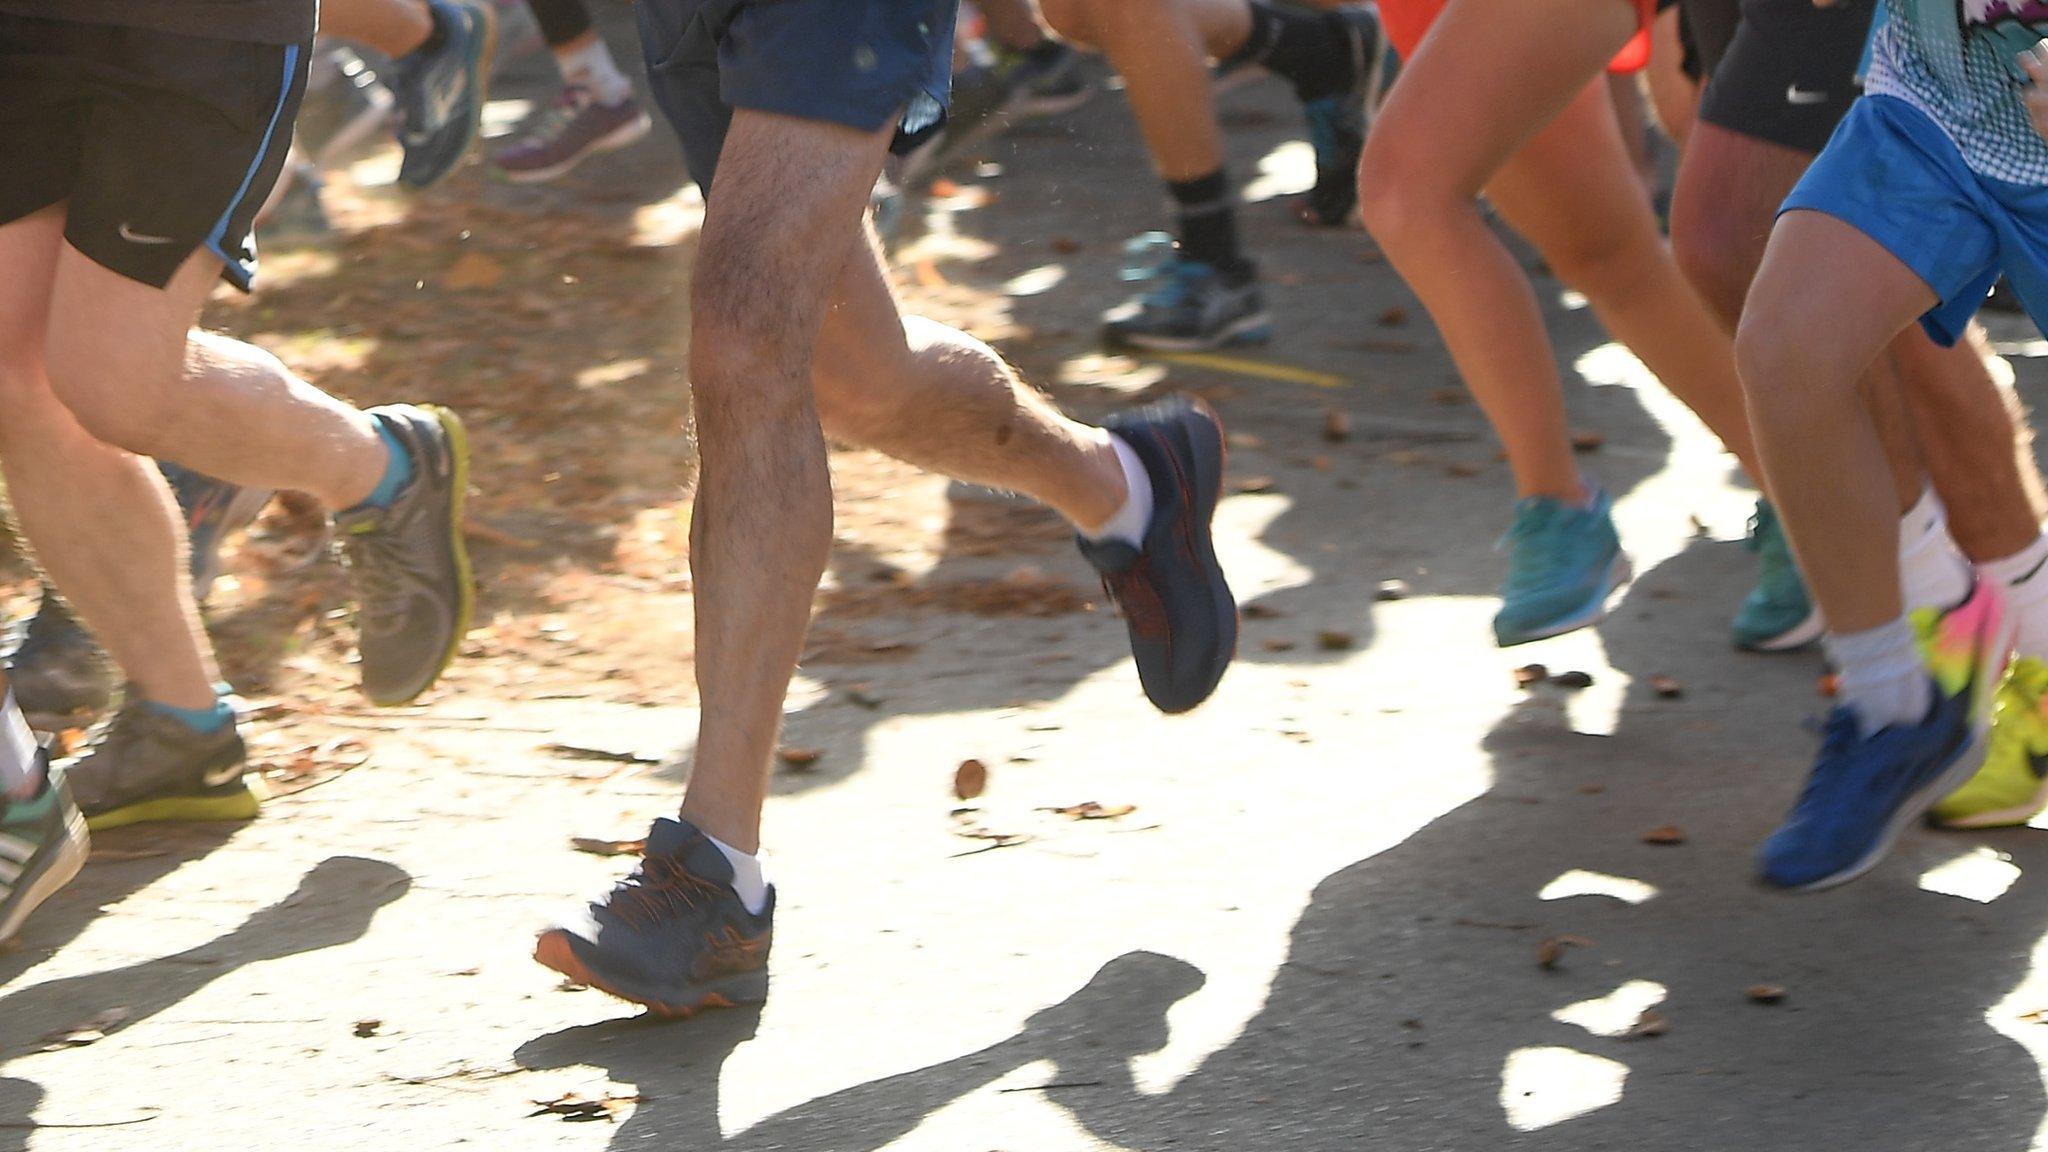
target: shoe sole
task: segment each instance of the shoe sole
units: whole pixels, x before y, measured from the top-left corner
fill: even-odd
[[[597,989],[620,1000],[642,1006],[657,1016],[674,1019],[686,1019],[703,1009],[739,1007],[766,1001],[767,975],[765,971],[732,977],[693,989],[681,997],[666,999],[632,993],[608,982],[590,970],[576,954],[566,932],[557,930],[540,934],[533,954],[535,961],[576,983]]]
[[[469,9],[479,20],[475,49],[468,56],[469,72],[475,79],[471,106],[465,120],[467,126],[463,141],[446,168],[425,182],[405,185],[416,191],[423,191],[436,185],[453,173],[473,149],[481,133],[481,116],[488,102],[491,77],[490,61],[494,58],[498,33],[497,12],[487,3],[481,3]]]
[[[1765,640],[1750,642],[1735,640],[1734,645],[1738,650],[1770,654],[1791,652],[1808,646],[1818,640],[1825,630],[1824,619],[1816,608],[1800,624],[1785,632]]]
[[[87,822],[75,814],[67,818],[62,842],[48,865],[30,879],[26,888],[17,888],[14,904],[0,919],[0,944],[11,940],[18,932],[29,915],[67,884],[81,871],[90,852]]]
[[[626,148],[646,137],[652,130],[651,116],[643,110],[635,120],[619,126],[561,162],[544,168],[517,170],[498,165],[499,170],[510,182],[518,184],[535,184],[551,182],[567,174],[586,159]]]
[[[1618,553],[1611,565],[1601,591],[1579,612],[1546,626],[1540,631],[1502,638],[1496,630],[1497,647],[1510,648],[1560,636],[1600,623],[1609,615],[1613,598],[1628,585],[1633,576],[1632,564],[1626,553]]]
[[[436,684],[460,650],[472,621],[475,591],[472,567],[466,548],[465,525],[466,492],[470,468],[470,451],[465,428],[459,416],[451,410],[437,405],[418,405],[419,409],[434,416],[448,439],[451,458],[451,487],[449,540],[457,576],[456,614],[450,640],[433,669],[416,690],[401,698],[371,699],[377,707],[398,707],[412,703]]]
[[[1930,827],[1947,830],[1966,830],[2024,826],[2048,807],[2048,778],[2038,783],[2030,800],[2024,805],[1991,810],[1960,817],[1944,819],[1929,812],[1927,821]]]
[[[1967,783],[1980,770],[1988,750],[1990,710],[1986,705],[2010,654],[2017,621],[2001,611],[1995,636],[1980,638],[1980,658],[1976,677],[1972,681],[1971,725],[1968,738],[1958,750],[1954,762],[1940,774],[1911,795],[1900,805],[1871,849],[1843,871],[1801,885],[1786,887],[1785,891],[1801,893],[1819,892],[1859,879],[1884,859],[1905,829],[1922,820],[1932,806]]]
[[[1178,352],[1212,351],[1230,346],[1267,343],[1273,336],[1269,312],[1262,310],[1232,322],[1215,335],[1200,337],[1174,337],[1143,335],[1120,335],[1107,340],[1110,346],[1155,351]]]
[[[159,797],[113,808],[86,817],[86,827],[93,833],[146,823],[225,823],[250,821],[260,814],[261,798],[246,785],[232,793],[209,796],[179,796]]]

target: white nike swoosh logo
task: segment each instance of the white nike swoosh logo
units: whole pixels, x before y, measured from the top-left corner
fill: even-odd
[[[122,239],[134,243],[152,245],[161,245],[175,243],[174,238],[134,232],[127,223],[123,221],[118,228],[118,234]]]
[[[1789,85],[1785,97],[1788,104],[1800,106],[1820,104],[1824,102],[1829,98],[1826,92],[1801,89],[1797,84]]]
[[[202,784],[208,788],[218,788],[234,783],[244,775],[246,766],[240,762],[232,765],[207,771],[202,777]]]

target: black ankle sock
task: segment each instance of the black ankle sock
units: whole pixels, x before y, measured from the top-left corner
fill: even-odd
[[[1356,82],[1356,63],[1350,41],[1337,17],[1328,14],[1284,8],[1263,0],[1251,0],[1251,31],[1244,45],[1223,64],[1230,66],[1259,64],[1287,79],[1303,102],[1343,92]]]
[[[1235,207],[1227,175],[1220,167],[1216,172],[1187,181],[1167,182],[1176,212],[1176,234],[1181,251],[1186,257],[1216,267],[1233,285],[1252,278],[1253,266],[1240,249],[1235,218]]]
[[[447,29],[444,23],[444,18],[439,9],[429,4],[428,9],[431,27],[428,36],[424,42],[409,55],[422,55],[436,52],[445,44],[447,37]]]

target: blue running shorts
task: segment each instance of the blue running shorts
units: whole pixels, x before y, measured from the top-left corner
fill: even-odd
[[[1859,100],[1780,210],[1811,210],[1835,217],[1869,236],[1921,278],[1940,300],[1920,321],[1931,337],[1946,347],[1958,341],[2002,271],[2036,325],[2048,323],[2048,189],[2004,182],[1972,171],[1944,131],[1908,102],[1887,96],[1866,96]]]
[[[905,151],[941,127],[950,90],[957,0],[639,0],[636,6],[652,92],[679,137],[692,178],[708,193],[734,108],[781,114],[875,132],[894,121],[898,126],[897,151]]]

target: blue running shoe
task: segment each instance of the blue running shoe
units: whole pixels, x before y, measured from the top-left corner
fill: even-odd
[[[1622,551],[1612,519],[1612,502],[1606,493],[1595,489],[1590,507],[1579,508],[1550,497],[1530,497],[1517,502],[1514,523],[1503,542],[1509,550],[1509,570],[1501,591],[1502,606],[1493,623],[1498,645],[1507,647],[1561,635],[1597,623],[1606,616],[1608,598],[1631,577],[1630,561]]]
[[[1334,10],[1325,16],[1333,30],[1343,38],[1353,57],[1354,85],[1345,91],[1303,103],[1316,163],[1316,182],[1300,207],[1300,218],[1311,225],[1331,227],[1356,223],[1358,165],[1374,113],[1375,115],[1390,52],[1375,6],[1353,5]]]
[[[1758,556],[1758,581],[1742,603],[1731,625],[1732,640],[1738,649],[1760,652],[1785,652],[1804,647],[1818,639],[1825,625],[1805,586],[1783,528],[1769,502],[1758,501],[1746,547]]]
[[[248,527],[259,516],[274,494],[271,489],[245,488],[168,463],[159,465],[186,517],[190,551],[190,569],[194,601],[204,603],[221,571],[220,547],[227,537]]]
[[[1889,726],[1865,737],[1852,709],[1836,706],[1826,724],[1821,750],[1800,797],[1783,825],[1761,846],[1758,869],[1766,884],[1811,892],[1855,879],[1879,862],[1903,830],[1944,797],[1969,781],[1985,760],[1993,699],[2012,647],[2013,622],[1991,584],[1981,581],[1968,601],[1944,614],[1924,609],[1913,614],[1931,681],[1929,712],[1918,724]]]
[[[1111,347],[1132,347],[1168,351],[1208,350],[1239,343],[1263,343],[1271,338],[1271,324],[1256,278],[1234,285],[1215,266],[1175,255],[1139,278],[1153,280],[1154,286],[1104,316],[1103,339]]]
[[[640,865],[600,901],[538,936],[535,961],[575,981],[648,1008],[659,1016],[686,1017],[703,1008],[758,1003],[766,1000],[775,893],[770,887],[767,903],[759,915],[748,911],[733,888],[731,864],[715,843],[689,823],[665,818],[654,821]]]
[[[1144,692],[1154,705],[1168,714],[1187,712],[1208,699],[1235,655],[1238,627],[1237,606],[1214,552],[1210,523],[1219,499],[1225,463],[1225,445],[1222,424],[1204,403],[1177,397],[1112,419],[1106,428],[1130,446],[1142,462],[1153,484],[1154,510],[1140,549],[1118,540],[1076,539],[1080,550],[1098,572],[1106,592],[1122,610]]]
[[[478,136],[482,110],[487,100],[489,68],[496,44],[496,10],[483,0],[428,0],[429,10],[443,39],[433,51],[420,50],[396,61],[391,85],[397,100],[400,121],[398,137],[404,153],[398,181],[415,189],[426,189],[452,172]]]

